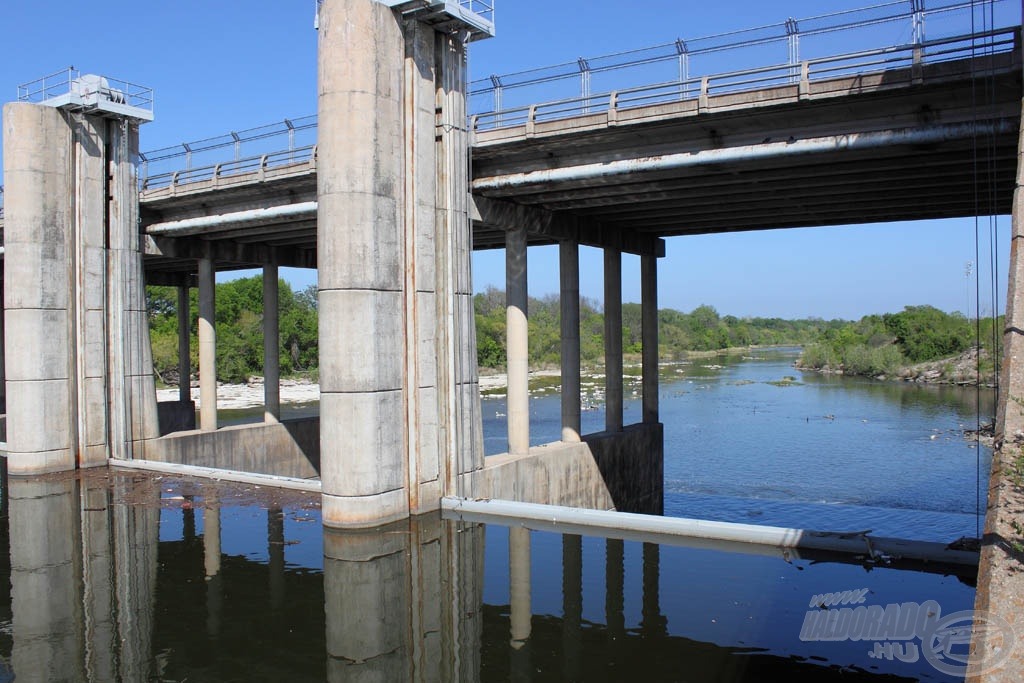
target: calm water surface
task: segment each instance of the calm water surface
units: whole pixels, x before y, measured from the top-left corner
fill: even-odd
[[[973,606],[972,576],[904,571],[845,558],[789,554],[754,548],[691,547],[574,536],[447,521],[433,515],[358,535],[322,531],[317,499],[263,489],[113,472],[11,482],[6,516],[0,531],[0,617],[0,680],[37,681],[506,681],[760,681],[953,680],[923,660],[904,662],[870,657],[870,642],[804,642],[799,635],[813,595],[868,588],[867,605],[935,601],[946,615]],[[802,374],[792,369],[793,351],[760,351],[753,359],[721,358],[665,367],[661,392],[662,418],[666,428],[666,514],[814,528],[874,530],[876,534],[939,540],[974,534],[978,462],[986,473],[990,455],[962,438],[959,430],[977,423],[977,397],[972,391]],[[559,438],[559,398],[552,394],[531,398],[534,440],[539,443]],[[484,400],[486,446],[490,453],[504,450],[503,399]],[[599,409],[584,413],[585,431],[600,431],[604,418]],[[627,423],[639,418],[636,396],[626,406]]]

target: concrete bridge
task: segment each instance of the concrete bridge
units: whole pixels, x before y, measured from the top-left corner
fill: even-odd
[[[137,178],[138,126],[147,119],[144,93],[113,85],[86,102],[79,77],[66,79],[66,97],[8,104],[4,110],[7,459],[10,474],[22,476],[108,464],[158,468],[171,464],[274,477],[277,484],[321,490],[325,525],[368,527],[437,509],[445,496],[660,512],[663,433],[658,414],[657,267],[667,237],[706,233],[1013,213],[1017,236],[1021,105],[1020,26],[911,42],[771,66],[655,83],[467,115],[466,44],[491,33],[490,8],[478,2],[326,0],[320,10],[320,93],[315,144],[241,157],[236,133],[219,163],[150,173],[148,153]],[[218,429],[214,278],[218,270],[264,269],[266,418],[262,424]],[[562,320],[562,441],[530,447],[527,351],[528,247],[543,243],[560,245]],[[506,249],[508,358],[508,453],[483,458],[470,265],[471,249]],[[280,421],[276,288],[281,265],[319,269],[321,402],[319,419]],[[188,287],[199,287],[199,429],[187,386],[176,403],[156,403],[143,283],[179,286],[182,377],[190,377]],[[606,393],[605,431],[580,434],[579,245],[604,249]],[[624,253],[640,255],[643,322],[643,415],[638,424],[624,424],[620,261]],[[1010,398],[1024,394],[1020,355],[1024,299],[1014,250],[999,426],[1009,436],[1024,428],[1024,414]]]

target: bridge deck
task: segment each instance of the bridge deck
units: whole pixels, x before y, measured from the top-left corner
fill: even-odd
[[[1021,64],[1017,51],[819,81],[799,82],[752,91],[715,94],[672,102],[623,108],[476,132],[473,150],[473,193],[486,207],[475,215],[475,249],[502,247],[508,221],[544,218],[548,225],[531,236],[533,244],[551,243],[569,231],[593,245],[618,241],[649,248],[651,238],[717,232],[947,218],[1009,212],[1014,181],[1021,114]],[[147,270],[159,281],[161,273],[190,272],[192,257],[215,256],[221,268],[254,267],[272,258],[283,265],[316,267],[316,155],[307,161],[230,175],[212,174],[204,180],[142,191],[142,220],[151,237]],[[210,217],[225,214],[233,217],[224,223]]]

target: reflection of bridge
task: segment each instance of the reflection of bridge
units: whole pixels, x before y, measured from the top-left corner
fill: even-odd
[[[893,568],[865,573],[851,556],[774,551],[746,544],[663,545],[639,535],[629,540],[547,534],[425,515],[369,531],[325,531],[306,540],[323,567],[286,562],[286,548],[297,539],[284,519],[296,509],[278,500],[267,508],[235,487],[170,478],[158,482],[125,472],[33,480],[13,479],[5,493],[8,514],[0,518],[0,570],[11,577],[0,584],[0,657],[9,661],[18,680],[317,680],[460,681],[551,678],[591,681],[625,669],[643,671],[653,680],[677,680],[682,666],[706,680],[728,671],[738,679],[781,680],[806,671],[814,680],[862,680],[848,667],[867,660],[865,646],[851,662],[851,650],[798,640],[806,602],[826,574],[834,576],[843,561],[859,574],[858,585],[886,590]],[[779,604],[770,629],[749,618],[763,604]],[[929,586],[915,589],[901,599],[943,598],[930,592],[940,582],[924,580]],[[722,573],[750,578],[750,583],[729,581],[728,591],[712,595]],[[694,613],[694,605],[713,605],[717,624]],[[769,578],[780,572],[791,574],[786,586]]]
[[[918,2],[908,14],[889,2],[840,19],[832,29],[818,21],[787,23],[784,34],[679,45],[669,51],[579,62],[577,70],[490,79],[491,111],[467,117],[466,41],[487,36],[487,23],[465,15],[466,3],[326,0],[320,11],[320,99],[318,116],[144,154],[141,188],[136,172],[138,124],[152,113],[114,100],[19,102],[5,107],[5,284],[7,449],[10,471],[18,476],[117,462],[184,464],[291,477],[289,484],[322,490],[326,525],[370,526],[437,509],[443,495],[660,511],[662,446],[657,377],[657,262],[670,235],[1010,213],[1021,118],[1020,28],[974,30],[962,20],[972,3],[948,0],[926,13]],[[217,429],[215,272],[254,267],[264,268],[266,424]],[[562,294],[562,442],[531,448],[528,390],[527,252],[535,244],[559,244]],[[505,247],[507,268],[508,454],[483,459],[470,266],[470,249]],[[319,420],[279,423],[277,290],[279,266],[317,267],[319,280],[321,414]],[[156,405],[143,283],[179,286],[180,376],[190,377],[188,287],[199,288],[200,430],[185,386],[179,402]],[[580,434],[579,245],[604,249],[606,396],[604,432]],[[641,257],[643,328],[642,419],[624,425],[621,284],[622,253]],[[789,53],[783,65],[700,72],[693,58],[770,47],[780,40]],[[838,55],[811,51],[813,39],[870,32],[902,21],[910,40],[895,46],[856,45]],[[580,84],[580,96],[539,98],[523,106],[510,100],[566,81]],[[1024,415],[1005,399],[1021,382],[1003,382],[1006,431],[1024,427]],[[677,76],[638,82],[637,71],[679,66]],[[1015,378],[1018,332],[1008,335],[1008,378]],[[48,340],[41,350],[22,340]]]

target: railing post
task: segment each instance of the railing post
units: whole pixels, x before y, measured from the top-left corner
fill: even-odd
[[[501,127],[502,118],[503,98],[503,85],[501,81],[501,77],[497,75],[491,75],[490,78],[493,88],[493,103],[495,115],[495,128]]]
[[[529,109],[527,122],[526,125],[526,133],[527,137],[531,137],[535,134],[535,129],[537,105],[531,105]]]
[[[919,46],[914,46],[913,51],[911,73],[911,80],[913,85],[919,85],[923,83],[923,48]]]
[[[699,98],[698,103],[698,113],[707,113],[709,106],[709,80],[708,76],[702,76],[701,81]]]
[[[687,44],[681,39],[676,39],[676,47],[678,54],[678,71],[680,90],[680,100],[684,100],[688,94],[686,85],[689,79],[689,57]]]
[[[230,135],[232,136],[234,143],[234,161],[239,161],[241,157],[241,139],[239,135],[235,132],[231,130]]]
[[[580,57],[578,63],[580,69],[581,83],[581,97],[583,105],[582,108],[584,114],[590,113],[590,103],[589,99],[591,94],[591,77],[590,66],[586,58]]]
[[[609,105],[607,113],[607,121],[609,125],[614,125],[618,119],[617,112],[618,102],[618,91],[613,91],[609,96]]]
[[[809,62],[805,60],[801,64],[801,70],[798,91],[798,100],[803,101],[810,99],[809,72]]]
[[[789,53],[788,58],[788,62],[792,67],[790,75],[791,82],[798,82],[798,73],[795,67],[799,64],[800,60],[799,53],[799,27],[797,21],[792,18],[788,18],[785,23]]]
[[[924,32],[925,10],[925,0],[911,0],[911,13],[913,44],[918,45],[924,42],[925,38]]]

